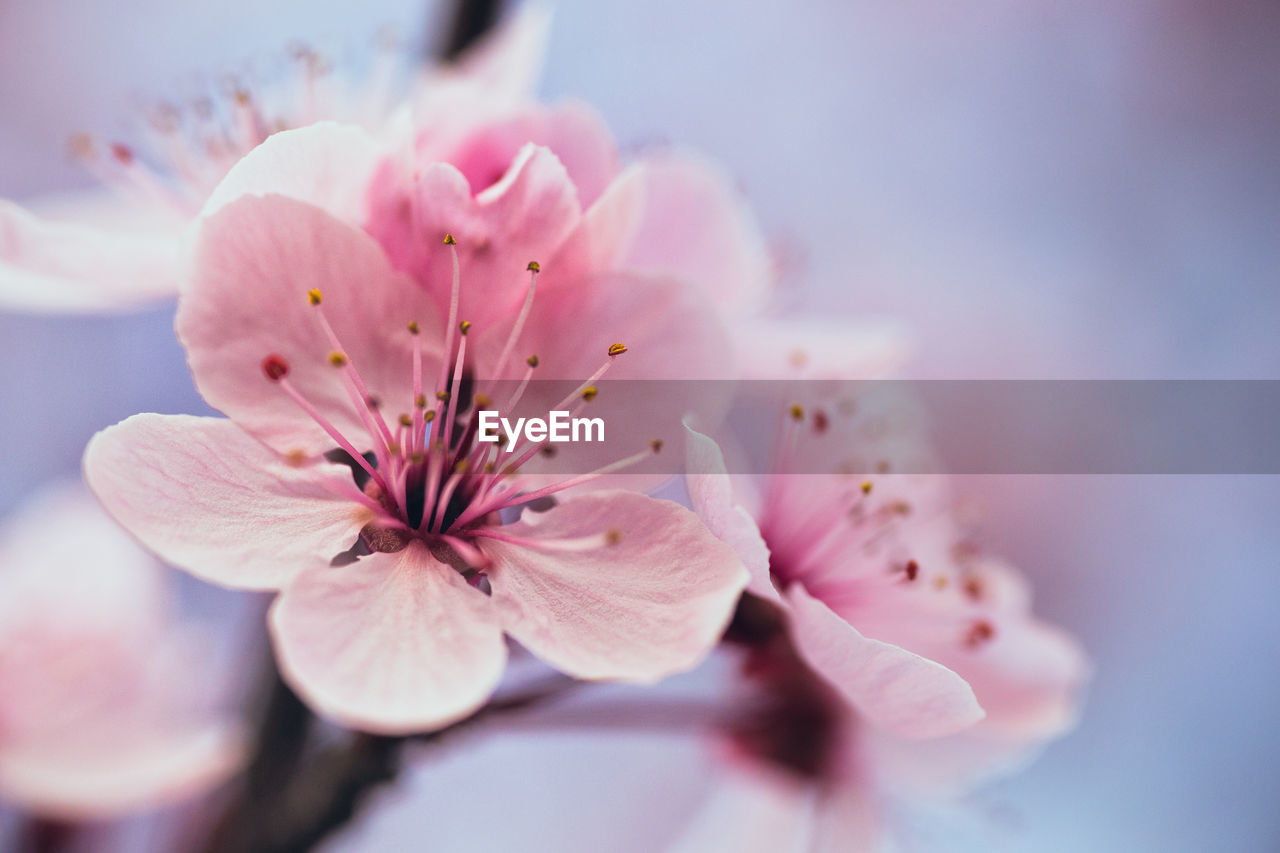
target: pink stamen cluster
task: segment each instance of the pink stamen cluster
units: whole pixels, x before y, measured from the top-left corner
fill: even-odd
[[[261,364],[264,375],[294,401],[370,478],[364,492],[354,497],[378,515],[378,522],[365,530],[364,541],[375,551],[397,551],[414,538],[446,543],[472,568],[482,568],[487,560],[469,539],[484,537],[546,549],[549,543],[520,540],[494,529],[498,513],[588,482],[637,463],[660,450],[663,443],[654,439],[648,449],[598,468],[531,491],[522,491],[518,474],[546,445],[523,437],[509,451],[514,461],[498,465],[502,442],[478,442],[478,411],[495,407],[491,396],[475,392],[472,406],[459,409],[471,322],[458,320],[461,275],[455,238],[447,234],[444,239],[452,255],[452,285],[444,353],[457,353],[451,361],[442,358],[435,393],[429,396],[425,385],[422,338],[417,320],[407,323],[413,340],[411,408],[390,424],[383,414],[381,401],[371,393],[325,313],[323,294],[314,288],[306,294],[331,349],[327,357],[330,365],[339,371],[349,397],[366,430],[373,459],[368,459],[354,441],[342,433],[289,379],[290,365],[280,354],[266,355]],[[597,394],[596,383],[628,348],[619,342],[609,346],[603,365],[552,408],[558,411],[574,403],[571,415],[576,417]],[[499,376],[511,357],[533,303],[540,265],[530,262],[527,294],[494,367]],[[515,390],[497,412],[510,412],[519,404],[540,360],[531,354]],[[556,549],[578,550],[616,542],[618,532],[610,530],[586,539],[553,543]]]

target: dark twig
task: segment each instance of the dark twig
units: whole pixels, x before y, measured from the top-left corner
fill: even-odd
[[[447,41],[442,45],[440,53],[442,58],[447,61],[455,60],[497,23],[503,5],[502,0],[459,0],[455,7]]]

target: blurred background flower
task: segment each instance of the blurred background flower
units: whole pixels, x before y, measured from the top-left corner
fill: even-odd
[[[714,154],[735,174],[776,243],[794,307],[897,318],[916,336],[915,375],[941,377],[1276,377],[1280,371],[1280,160],[1279,64],[1280,8],[1247,0],[1208,5],[1187,0],[994,2],[975,7],[865,2],[599,4],[559,2],[542,94],[572,94],[594,102],[624,143],[640,148],[669,139]],[[1280,589],[1280,483],[1273,477],[970,477],[958,486],[980,503],[990,544],[1032,576],[1041,615],[1082,637],[1097,670],[1080,727],[1027,772],[981,795],[976,850],[1272,850],[1279,840],[1280,739],[1271,710],[1280,695],[1272,603]],[[446,9],[419,2],[225,4],[0,0],[0,196],[16,199],[91,182],[66,154],[65,140],[81,129],[122,136],[157,98],[184,98],[225,73],[263,73],[298,38],[337,58],[365,53],[387,25],[411,44],[437,42]],[[670,839],[706,798],[710,766],[681,734],[513,732],[438,753],[336,847],[357,850],[422,842],[424,813],[435,850],[618,848],[656,826]],[[166,308],[130,317],[67,320],[0,315],[6,357],[0,365],[0,441],[9,449],[0,478],[0,509],[9,510],[49,476],[74,474],[90,434],[137,411],[208,413],[192,389]],[[672,697],[707,689],[715,668],[664,687]],[[210,591],[210,609],[230,603]]]

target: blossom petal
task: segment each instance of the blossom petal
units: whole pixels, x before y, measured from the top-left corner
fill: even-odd
[[[288,381],[363,452],[374,446],[343,382],[342,372],[329,364],[333,347],[307,294],[314,288],[322,293],[322,310],[351,364],[357,369],[369,391],[393,412],[410,410],[413,401],[411,321],[419,321],[430,364],[438,364],[441,328],[426,297],[412,280],[392,270],[379,246],[365,233],[308,204],[279,196],[244,196],[203,221],[197,231],[191,283],[179,306],[176,322],[198,389],[209,403],[278,451],[316,454],[333,448],[336,442],[263,373],[262,359],[274,353],[289,364]]]
[[[752,576],[748,589],[753,593],[777,602],[780,598],[770,579],[769,550],[750,514],[735,502],[732,482],[727,472],[722,452],[714,440],[686,425],[686,484],[693,510],[713,534],[733,548]]]
[[[835,686],[869,720],[895,734],[909,738],[935,738],[962,730],[980,721],[985,714],[968,682],[946,667],[892,644],[868,638],[796,584],[785,595],[792,608],[792,624],[797,647],[806,660]]]
[[[596,257],[611,257],[614,268],[674,277],[702,288],[719,307],[746,314],[760,310],[771,286],[772,268],[763,236],[749,209],[727,175],[716,164],[688,154],[669,152],[645,158],[624,170],[586,214],[584,232],[576,237],[579,252],[587,245]]]
[[[529,544],[484,539],[480,547],[495,562],[490,576],[494,598],[506,631],[550,664],[576,677],[651,682],[695,666],[709,653],[724,629],[748,577],[733,549],[713,537],[691,512],[675,503],[620,491],[605,491],[571,499],[544,513],[525,513],[519,522],[502,528],[503,533]],[[613,531],[621,537],[615,543],[584,546],[576,543]]]
[[[270,626],[283,676],[316,711],[344,725],[381,734],[405,734],[439,727],[471,714],[494,691],[505,666],[506,650],[490,598],[470,587],[454,569],[436,560],[419,541],[394,554],[378,553],[341,568],[325,567],[301,573],[282,592],[270,612]]]
[[[551,151],[564,167],[583,205],[589,205],[597,199],[618,172],[617,146],[603,119],[592,109],[581,102],[570,101],[552,106],[533,106],[509,116],[481,123],[479,127],[455,140],[438,140],[429,135],[419,137],[419,155],[453,164],[465,175],[473,192],[478,193],[500,180],[527,143],[542,146]]]
[[[132,232],[45,220],[14,203],[0,200],[0,308],[36,312],[59,313],[107,312],[134,309],[176,294],[178,271],[178,230]]]
[[[211,582],[237,588],[276,589],[298,571],[311,566],[326,566],[335,555],[348,548],[372,512],[340,494],[353,488],[348,470],[339,466],[295,469],[228,420],[190,416],[141,414],[97,434],[86,448],[84,466],[87,482],[111,515],[161,558]]]
[[[359,126],[325,121],[273,134],[238,161],[213,191],[201,213],[208,217],[243,195],[281,195],[309,203],[352,225],[363,225],[367,215],[367,187],[384,154],[371,135]]]
[[[453,271],[452,250],[441,241],[447,232],[455,237],[461,281],[459,318],[474,323],[474,333],[490,332],[513,315],[523,301],[529,280],[526,270],[529,261],[546,262],[577,225],[581,214],[576,188],[561,162],[546,148],[527,144],[509,165],[501,179],[474,197],[465,176],[449,163],[423,164],[409,181],[401,164],[386,162],[371,190],[372,212],[366,229],[377,238],[396,268],[411,272],[445,314],[450,300]]]
[[[90,744],[71,737],[58,744],[17,745],[0,750],[0,798],[14,802],[43,816],[69,821],[114,817],[142,809],[153,808],[192,797],[228,777],[239,767],[243,757],[243,734],[237,726],[215,723],[206,725],[170,726],[156,730],[96,732]]]

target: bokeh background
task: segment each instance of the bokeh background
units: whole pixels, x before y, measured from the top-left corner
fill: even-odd
[[[560,0],[542,93],[589,99],[631,148],[676,141],[726,162],[780,250],[789,308],[895,317],[914,333],[913,376],[960,378],[1280,378],[1280,6],[1265,0],[998,0],[961,4],[835,0],[600,3]],[[1081,635],[1097,669],[1079,730],[1051,747],[1029,771],[978,796],[978,848],[1026,851],[1280,850],[1280,627],[1280,480],[1274,477],[1078,477],[966,477],[961,487],[983,507],[989,540],[1034,578],[1041,612]],[[126,137],[146,105],[276,61],[299,38],[335,57],[365,55],[386,28],[428,48],[441,39],[447,4],[394,0],[364,2],[117,0],[0,0],[0,196],[18,198],[90,184],[66,154],[65,139],[79,129]],[[707,757],[678,734],[512,730],[446,748],[334,847],[377,850],[414,840],[442,851],[655,848],[707,793]],[[77,475],[81,448],[93,432],[137,411],[201,412],[165,309],[117,318],[0,317],[0,513],[47,479]],[[697,691],[702,674],[663,689]]]

